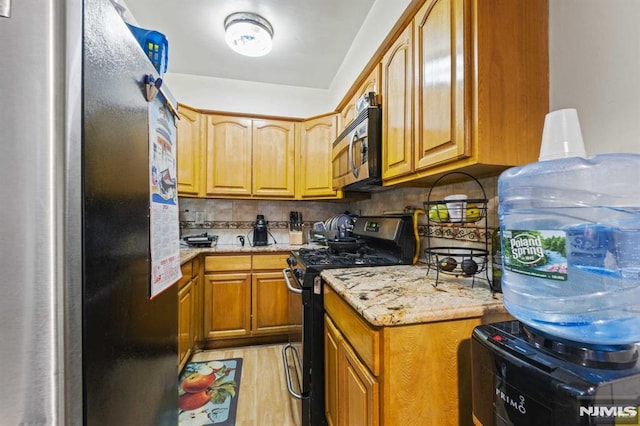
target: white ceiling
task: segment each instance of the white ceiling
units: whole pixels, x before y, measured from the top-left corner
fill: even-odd
[[[169,40],[168,72],[322,89],[329,87],[363,22],[375,0],[126,0],[121,4],[126,5],[138,26],[162,32]],[[269,21],[274,28],[273,49],[267,56],[256,58],[244,57],[232,51],[224,42],[224,19],[233,12],[251,12],[259,14]]]

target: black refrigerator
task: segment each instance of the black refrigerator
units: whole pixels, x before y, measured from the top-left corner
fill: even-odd
[[[85,423],[89,425],[177,425],[177,286],[173,286],[150,300],[149,145],[148,103],[145,96],[144,75],[155,75],[155,69],[110,2],[106,0],[85,0],[83,60],[83,216],[84,242],[83,289],[84,295],[83,318],[83,366],[85,413]]]
[[[151,254],[149,176],[149,119],[144,80],[146,75],[160,77],[110,0],[0,0],[0,157],[2,209],[0,259],[4,281],[0,288],[0,372],[4,383],[0,390],[0,423],[44,425],[177,425],[177,289],[175,284],[150,299]]]

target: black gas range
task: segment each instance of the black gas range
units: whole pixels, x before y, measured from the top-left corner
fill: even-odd
[[[307,271],[319,271],[329,268],[360,267],[365,266],[386,266],[412,263],[416,248],[413,226],[413,217],[409,214],[403,215],[365,216],[357,218],[349,235],[341,238],[337,236],[322,242],[316,247],[310,248],[303,248],[293,251],[289,264],[294,272]]]
[[[327,268],[358,267],[367,266],[386,266],[400,264],[406,264],[412,261],[413,253],[410,253],[411,257],[405,258],[401,255],[393,253],[386,253],[378,249],[372,248],[362,243],[363,245],[346,251],[341,249],[337,250],[329,247],[323,248],[302,248],[293,252],[293,256],[296,261],[296,265],[302,266],[305,270],[309,268],[319,270]],[[341,243],[350,244],[361,244],[357,240],[347,239],[328,240],[327,244]]]
[[[297,335],[291,335],[289,343],[282,350],[289,393],[301,404],[302,425],[325,425],[324,404],[324,321],[323,284],[320,274],[325,269],[361,267],[374,267],[411,264],[416,253],[416,243],[413,227],[413,216],[408,215],[363,216],[356,219],[353,229],[346,237],[326,240],[322,246],[294,250],[288,261],[289,267],[282,272],[290,292],[301,295],[302,311],[302,342]]]

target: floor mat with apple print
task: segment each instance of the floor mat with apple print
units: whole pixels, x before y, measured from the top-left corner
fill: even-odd
[[[178,402],[179,408],[179,426],[201,426],[208,425],[231,426],[235,424],[238,394],[241,376],[242,358],[197,362],[187,362],[180,377],[178,392],[179,396]]]

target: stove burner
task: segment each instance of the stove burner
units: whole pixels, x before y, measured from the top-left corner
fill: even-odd
[[[307,267],[312,266],[318,266],[335,267],[364,265],[375,266],[381,266],[397,264],[401,263],[400,259],[391,255],[387,255],[375,251],[365,246],[361,246],[356,252],[336,251],[328,248],[316,249],[299,249],[299,258]]]
[[[617,370],[631,368],[635,366],[639,356],[638,350],[638,346],[634,344],[624,345],[599,345],[587,344],[554,337],[538,331],[524,324],[523,328],[524,334],[529,343],[540,349],[560,358],[586,367]]]
[[[398,260],[387,257],[381,255],[371,254],[361,252],[359,253],[345,253],[340,256],[343,261],[347,264],[353,263],[359,265],[387,265],[391,263],[398,263]]]

